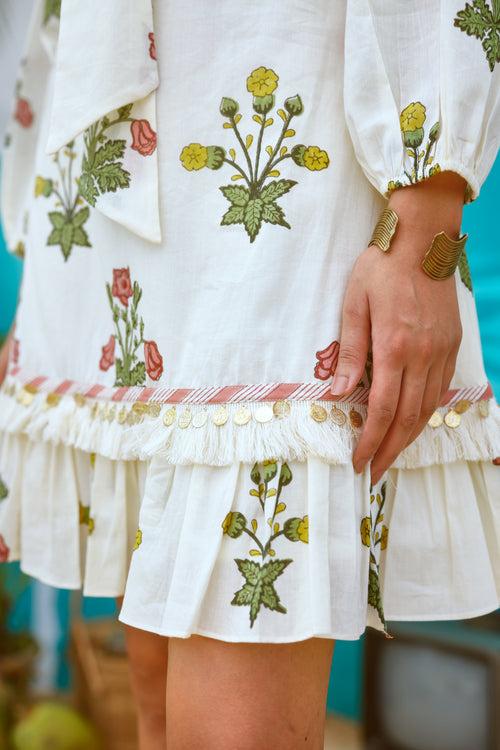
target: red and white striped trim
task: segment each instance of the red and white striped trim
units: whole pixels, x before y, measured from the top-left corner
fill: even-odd
[[[70,395],[78,393],[85,397],[110,402],[153,402],[177,404],[183,403],[198,404],[212,404],[250,402],[272,402],[283,399],[294,401],[307,401],[311,400],[333,401],[329,383],[318,382],[300,383],[272,383],[253,385],[237,385],[217,387],[189,388],[141,387],[109,387],[97,384],[90,385],[68,380],[61,381],[42,376],[27,376],[18,368],[12,368],[10,374],[24,387],[35,388],[39,391],[61,395]],[[447,390],[439,406],[454,406],[458,401],[465,400],[475,402],[492,398],[493,393],[490,383],[457,389]],[[363,404],[368,402],[369,388],[357,387],[345,402]]]

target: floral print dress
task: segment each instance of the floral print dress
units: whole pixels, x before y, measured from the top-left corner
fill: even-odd
[[[124,11],[119,0],[77,2],[37,0],[18,83],[3,161],[2,218],[10,250],[24,257],[24,272],[8,375],[0,391],[0,530],[14,558],[34,577],[93,595],[126,595],[120,618],[135,627],[184,638],[195,632],[229,641],[286,642],[317,636],[356,640],[368,625],[390,635],[390,620],[460,619],[497,609],[500,601],[500,473],[490,461],[499,451],[499,412],[484,370],[471,279],[465,254],[455,275],[464,334],[453,382],[425,430],[399,457],[376,486],[353,470],[350,457],[365,423],[373,365],[369,355],[362,380],[347,401],[334,404],[328,390],[338,360],[342,298],[355,259],[367,244],[379,212],[392,191],[430,178],[441,170],[453,170],[467,179],[467,202],[475,200],[496,156],[499,136],[499,4],[381,0],[246,2],[242,0],[138,0]]]

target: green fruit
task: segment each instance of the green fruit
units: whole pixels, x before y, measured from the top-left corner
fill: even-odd
[[[12,738],[14,750],[77,750],[98,750],[101,746],[97,733],[91,724],[70,707],[53,702],[48,702],[37,705],[14,729]]]

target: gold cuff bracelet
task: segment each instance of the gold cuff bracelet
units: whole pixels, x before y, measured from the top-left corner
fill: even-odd
[[[455,271],[461,255],[464,250],[468,235],[464,234],[455,241],[442,231],[435,235],[421,263],[422,270],[430,277],[438,280],[450,277]],[[389,252],[392,238],[395,233],[398,220],[398,215],[392,208],[385,208],[382,213],[374,229],[369,245],[376,245],[384,252]]]

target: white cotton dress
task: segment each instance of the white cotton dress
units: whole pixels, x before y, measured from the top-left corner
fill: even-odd
[[[491,463],[500,450],[500,414],[484,371],[474,299],[465,256],[455,276],[464,335],[451,388],[423,432],[372,488],[368,471],[356,475],[350,457],[365,422],[372,363],[349,400],[335,405],[328,392],[338,355],[343,294],[356,257],[363,251],[390,191],[452,169],[467,179],[467,201],[475,200],[496,156],[500,130],[499,61],[493,38],[498,4],[474,22],[465,4],[443,0],[293,0],[89,1],[37,2],[3,161],[3,221],[10,249],[24,255],[24,273],[8,375],[0,392],[0,532],[23,569],[45,582],[98,595],[125,595],[120,619],[136,627],[181,638],[197,633],[229,641],[286,642],[317,636],[357,640],[368,625],[389,634],[387,620],[464,619],[494,610],[500,605],[500,470]]]

